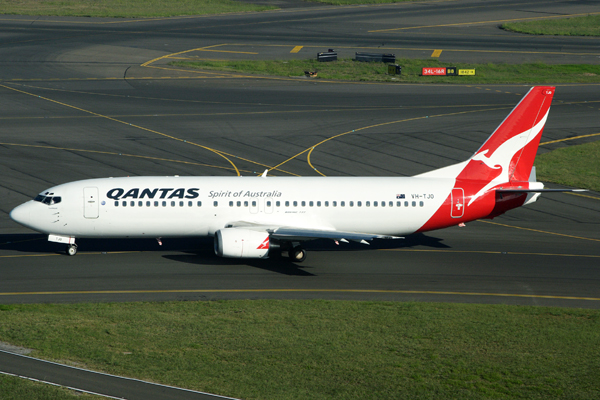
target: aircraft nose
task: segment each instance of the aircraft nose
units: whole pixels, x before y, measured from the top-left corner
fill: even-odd
[[[28,203],[20,205],[13,209],[10,213],[10,218],[21,225],[28,226],[30,225],[30,208]]]

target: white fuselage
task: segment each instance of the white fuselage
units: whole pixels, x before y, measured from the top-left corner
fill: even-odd
[[[16,208],[11,215],[24,225],[44,233],[76,237],[164,237],[209,236],[232,223],[268,226],[291,226],[300,228],[372,233],[384,235],[403,235],[415,232],[438,210],[453,188],[455,179],[387,177],[302,177],[128,177],[84,180],[56,186],[45,191],[42,195],[60,197],[61,201],[54,205],[32,200]]]

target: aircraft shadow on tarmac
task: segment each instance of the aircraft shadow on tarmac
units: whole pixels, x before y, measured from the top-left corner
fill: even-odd
[[[149,251],[203,251],[208,249],[212,252],[213,238],[168,238],[162,240],[162,245],[158,245],[157,241],[153,239],[76,239],[80,251],[90,252]],[[307,242],[302,245],[310,252],[325,251],[362,251],[409,248],[417,246],[422,246],[430,248],[450,248],[442,242],[443,239],[419,233],[401,239],[387,240],[375,239],[368,245],[350,242],[337,245],[331,240],[319,239]],[[47,236],[39,233],[23,233],[21,234],[10,234],[0,235],[0,251],[14,251],[22,253],[64,253],[64,245],[46,241]]]

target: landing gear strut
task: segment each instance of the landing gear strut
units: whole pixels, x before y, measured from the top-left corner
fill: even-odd
[[[304,261],[306,258],[307,253],[306,252],[301,246],[294,246],[288,253],[290,261],[299,263]]]
[[[70,256],[72,256],[76,255],[77,251],[77,245],[75,244],[68,244],[66,248],[66,254]]]

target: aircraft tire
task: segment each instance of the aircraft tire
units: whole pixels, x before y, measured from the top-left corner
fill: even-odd
[[[299,246],[295,246],[289,253],[289,257],[292,262],[296,262],[299,263],[303,262],[306,258],[307,255],[306,250]]]
[[[68,245],[66,249],[66,254],[70,256],[73,256],[77,254],[77,246],[75,245]]]

